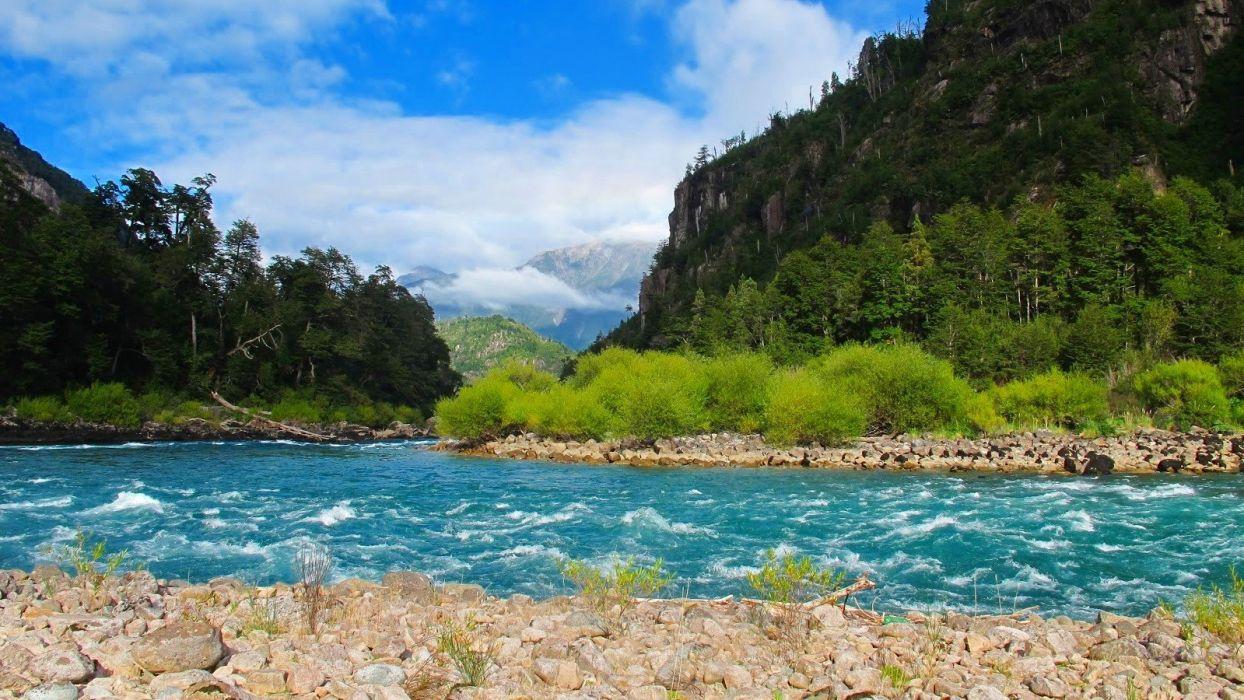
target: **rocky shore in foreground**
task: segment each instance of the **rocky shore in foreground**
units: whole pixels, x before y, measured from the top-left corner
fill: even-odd
[[[120,698],[248,698],[264,696],[350,700],[428,698],[777,698],[1117,698],[1244,698],[1244,649],[1159,612],[1140,619],[1102,613],[1094,623],[1020,613],[1005,616],[909,615],[881,622],[876,614],[828,604],[790,611],[745,600],[645,600],[606,608],[579,596],[536,601],[522,594],[496,599],[475,585],[436,585],[419,573],[389,573],[380,584],[351,579],[325,589],[317,633],[308,628],[308,598],[304,586],[249,587],[234,579],[217,579],[203,585],[157,580],[146,572],[129,573],[94,587],[48,566],[30,573],[0,570],[0,697],[57,700]]]
[[[1121,436],[1089,438],[1057,432],[1030,432],[973,439],[904,436],[863,438],[855,444],[842,447],[773,447],[756,435],[717,434],[660,440],[647,444],[636,441],[563,441],[527,434],[474,443],[446,441],[438,448],[476,455],[516,459],[639,466],[772,467],[807,467],[814,468],[1066,473],[1088,475],[1167,472],[1240,473],[1244,457],[1244,436],[1196,430],[1185,433],[1150,430]]]
[[[10,416],[0,416],[0,445],[79,444],[113,444],[129,442],[160,442],[271,440],[285,439],[299,441],[308,441],[307,431],[297,428],[291,430],[272,423],[258,420],[245,422],[228,419],[213,421],[196,418],[188,419],[175,424],[149,421],[134,427],[79,421],[64,423],[51,423],[26,420]],[[346,443],[425,438],[431,435],[425,427],[409,424],[395,423],[386,428],[378,429],[346,423],[310,426],[310,432],[323,437],[324,442]]]

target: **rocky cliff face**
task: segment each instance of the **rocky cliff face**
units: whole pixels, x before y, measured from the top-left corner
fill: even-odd
[[[27,192],[53,210],[59,209],[62,203],[68,201],[73,202],[80,201],[87,193],[86,187],[67,173],[48,163],[39,153],[28,148],[21,143],[16,133],[0,122],[0,163],[8,167],[18,178],[22,186]]]
[[[669,240],[640,288],[640,318],[611,339],[638,346],[660,346],[662,329],[652,325],[656,317],[684,314],[696,289],[720,293],[743,277],[765,280],[784,256],[827,236],[856,241],[871,221],[886,220],[901,230],[964,199],[989,205],[1004,204],[1019,195],[1042,197],[1051,187],[1095,171],[1108,177],[1136,163],[1147,163],[1158,178],[1171,174],[1165,148],[1197,111],[1214,56],[1239,41],[1244,4],[1238,0],[1042,0],[1024,3],[971,0],[932,4],[924,33],[872,38],[862,48],[853,76],[813,110],[776,118],[766,133],[690,174],[675,189]]]
[[[1191,9],[1192,19],[1184,25],[1164,31],[1153,46],[1143,48],[1139,64],[1150,95],[1156,97],[1164,119],[1170,123],[1183,124],[1196,108],[1198,91],[1206,76],[1206,62],[1208,58],[1226,46],[1237,27],[1233,14],[1233,0],[1198,0]]]

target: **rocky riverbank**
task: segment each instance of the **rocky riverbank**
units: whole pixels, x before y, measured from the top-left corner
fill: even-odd
[[[440,442],[439,449],[503,458],[638,466],[791,467],[871,469],[1065,473],[1095,475],[1112,473],[1195,472],[1240,473],[1244,454],[1244,436],[1196,430],[1185,433],[1150,430],[1122,436],[1089,438],[1054,432],[1030,432],[974,439],[948,439],[909,436],[865,438],[850,446],[830,448],[814,447],[779,448],[767,445],[759,435],[717,434],[661,440],[646,444],[635,441],[558,441],[527,433],[480,443]]]
[[[273,423],[256,420],[245,422],[228,419],[215,421],[193,418],[174,424],[149,421],[134,427],[77,421],[68,423],[51,423],[26,420],[10,416],[0,416],[0,445],[73,444],[111,444],[128,442],[273,440],[282,439],[308,441],[306,432],[293,432]],[[310,431],[324,437],[326,442],[361,442],[423,438],[431,435],[425,427],[399,423],[380,429],[346,423],[309,426]]]
[[[247,698],[270,695],[357,700],[421,697],[492,698],[739,698],[870,697],[1003,699],[1008,698],[1244,698],[1244,646],[1233,645],[1159,612],[1137,619],[1103,613],[1095,623],[1019,613],[1005,616],[917,615],[882,620],[874,613],[827,605],[790,612],[751,601],[649,600],[607,609],[579,596],[535,601],[523,595],[495,599],[475,585],[436,585],[416,573],[389,573],[380,584],[351,579],[326,589],[317,634],[308,629],[307,597],[302,586],[249,587],[229,578],[200,585],[157,580],[147,573],[130,573],[96,587],[44,566],[32,573],[0,571],[0,696],[48,700],[158,697]]]

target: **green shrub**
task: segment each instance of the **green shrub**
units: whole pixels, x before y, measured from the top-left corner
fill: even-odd
[[[440,400],[436,406],[437,430],[443,435],[464,439],[478,439],[500,435],[506,424],[506,410],[508,398],[514,394],[512,385],[491,373],[460,390],[456,396]]]
[[[1199,589],[1187,597],[1185,605],[1192,622],[1212,633],[1230,644],[1244,643],[1244,579],[1232,567],[1229,572],[1231,583],[1230,587],[1223,589],[1216,585],[1209,589]]]
[[[860,397],[866,407],[868,418],[867,432],[893,434],[941,430],[956,432],[967,432],[992,429],[997,419],[966,382],[955,376],[951,365],[911,344],[891,346],[872,346],[850,345],[837,348],[810,363],[809,368],[826,382],[831,391]]]
[[[421,411],[417,408],[409,406],[395,406],[392,420],[405,424],[418,425],[425,423],[425,417]]]
[[[991,393],[998,412],[1015,426],[1053,426],[1071,428],[1082,427],[1109,418],[1108,390],[1104,383],[1082,374],[1066,374],[1056,369],[1033,377],[994,388]]]
[[[293,422],[307,424],[319,424],[325,422],[327,416],[323,406],[310,395],[292,392],[287,392],[268,410],[272,419],[281,422]]]
[[[1231,355],[1225,356],[1221,359],[1218,367],[1221,381],[1228,396],[1235,399],[1244,399],[1244,349]]]
[[[1132,388],[1144,408],[1165,424],[1179,428],[1195,426],[1210,427],[1228,422],[1231,417],[1230,406],[1217,370],[1214,366],[1199,360],[1182,360],[1174,362],[1161,363],[1132,377]]]
[[[640,354],[632,350],[615,347],[609,347],[599,353],[580,356],[575,362],[575,370],[569,379],[569,383],[576,388],[584,388],[595,381],[603,373],[607,371],[630,368],[642,361]]]
[[[145,419],[157,419],[157,416],[163,412],[169,412],[176,413],[178,401],[176,396],[166,391],[156,389],[146,391],[136,397],[140,412]]]
[[[810,557],[785,554],[779,555],[777,551],[770,549],[765,553],[765,562],[758,572],[747,574],[748,582],[761,598],[769,602],[782,605],[799,605],[813,601],[831,592],[842,584],[845,579],[845,573],[833,569],[817,566]]]
[[[767,356],[754,353],[739,353],[709,359],[704,366],[706,386],[706,407],[710,428],[714,430],[753,433],[760,431],[764,418],[769,380],[774,371],[772,362]]]
[[[815,374],[805,369],[797,369],[777,374],[769,383],[765,418],[765,438],[775,445],[809,444],[814,442],[826,445],[840,444],[860,437],[866,428],[868,419],[865,403],[856,395],[832,390]]]
[[[20,418],[28,420],[50,423],[55,422],[65,422],[73,420],[62,401],[54,396],[45,396],[43,397],[23,398],[18,401],[15,407],[16,415]]]
[[[71,391],[66,394],[66,407],[71,415],[84,421],[109,424],[118,426],[133,427],[140,425],[143,418],[142,409],[132,393],[121,383],[108,383],[106,384],[94,384],[89,387]]]
[[[619,617],[634,603],[636,597],[651,597],[668,587],[674,578],[665,571],[662,560],[658,559],[649,566],[638,565],[632,557],[625,561],[616,563],[607,569],[601,569],[581,560],[562,560],[559,565],[562,575],[576,586],[580,595],[592,606],[603,613],[617,612]]]
[[[553,375],[519,363],[510,363],[494,369],[459,391],[458,395],[440,401],[437,405],[438,430],[445,435],[465,439],[480,439],[496,437],[518,428],[525,428],[536,418],[531,412],[531,402],[524,399],[525,395],[548,391],[558,384]]]
[[[558,385],[542,392],[528,392],[515,399],[516,407],[510,410],[511,415],[520,414],[523,427],[542,435],[573,439],[602,439],[613,433],[617,420],[597,399],[590,391],[577,389],[566,385]]]
[[[633,358],[622,355],[623,362],[600,369],[586,388],[588,394],[595,397],[603,407],[617,417],[617,429],[620,434],[645,439],[653,439],[699,433],[709,427],[705,409],[706,385],[699,358],[693,359],[684,356],[657,352],[649,352]],[[600,357],[614,354],[606,351]]]

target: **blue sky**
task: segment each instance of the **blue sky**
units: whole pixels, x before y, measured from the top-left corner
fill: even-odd
[[[86,182],[117,177],[126,166],[147,165],[172,182],[209,170],[217,175],[218,223],[249,217],[260,227],[267,253],[292,253],[306,245],[336,245],[365,265],[388,264],[399,272],[420,263],[456,270],[511,268],[540,250],[600,238],[663,239],[674,185],[697,145],[758,125],[772,109],[796,108],[831,70],[844,72],[864,35],[922,18],[923,2],[778,0],[293,0],[220,0],[190,3],[170,0],[5,0],[0,11],[0,115],[32,147]]]

